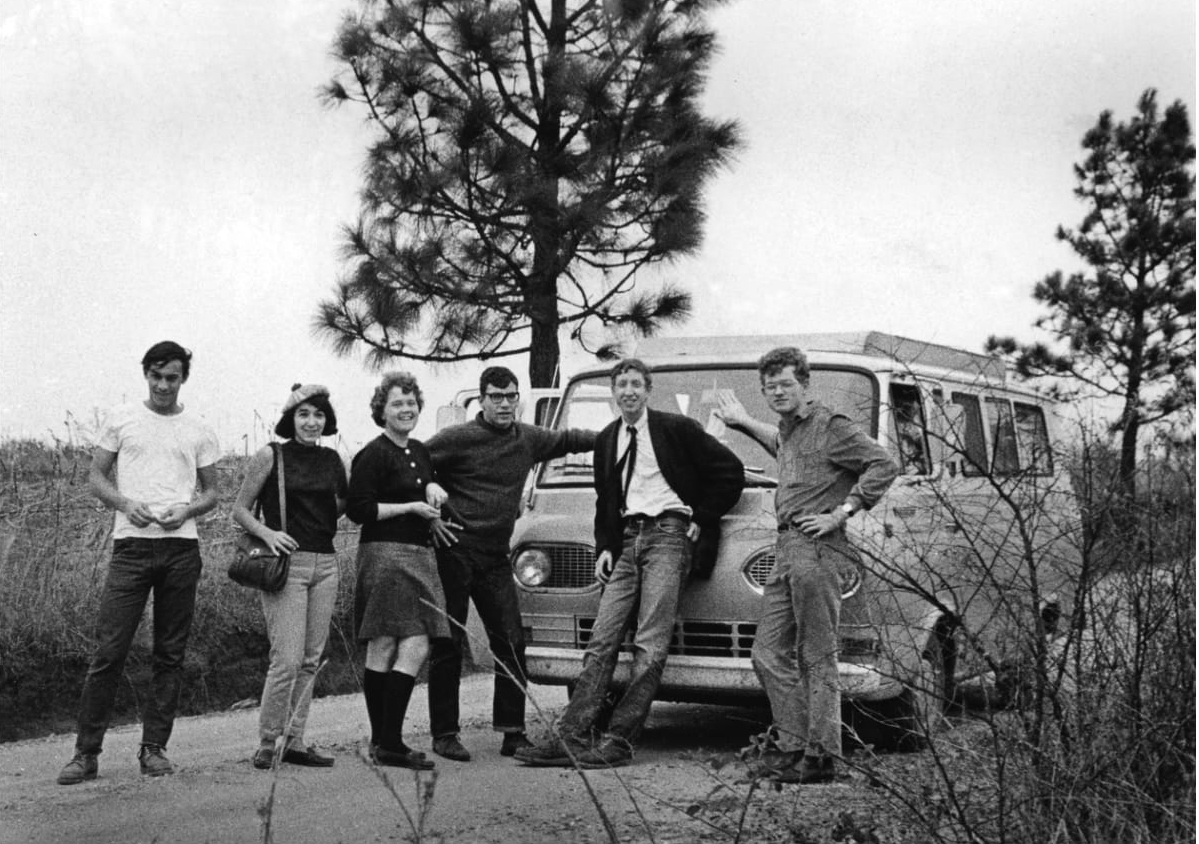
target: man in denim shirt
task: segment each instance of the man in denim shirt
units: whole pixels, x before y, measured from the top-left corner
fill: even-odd
[[[797,347],[779,347],[762,356],[758,366],[762,389],[772,410],[780,416],[777,429],[750,417],[735,396],[721,395],[718,415],[730,426],[760,442],[778,461],[779,480],[775,502],[778,525],[777,562],[763,594],[763,609],[752,652],[753,664],[770,701],[778,746],[764,761],[772,776],[782,782],[821,783],[834,780],[833,760],[841,755],[841,728],[837,654],[842,575],[861,565],[857,553],[845,537],[844,524],[859,510],[871,508],[887,490],[899,471],[887,452],[845,416],[830,410],[809,394],[809,369],[806,357]]]

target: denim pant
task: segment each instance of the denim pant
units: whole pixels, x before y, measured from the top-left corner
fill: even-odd
[[[857,553],[841,533],[815,540],[798,531],[789,531],[779,535],[776,565],[765,587],[762,613],[751,654],[754,668],[769,700],[780,747],[786,750],[806,749],[813,754],[841,755],[841,723],[838,661],[838,631],[841,601],[841,577],[845,570],[860,565]]]
[[[488,635],[489,647],[495,658],[493,713],[493,728],[502,732],[523,732],[525,728],[525,692],[526,678],[525,645],[515,586],[506,551],[473,547],[466,539],[453,546],[437,550],[438,569],[444,592],[451,630],[451,637],[431,639],[428,691],[432,737],[437,738],[459,733],[459,691],[463,650],[466,644],[465,623],[472,600]]]
[[[85,679],[80,706],[76,751],[88,754],[100,754],[128,653],[149,596],[153,593],[153,689],[143,705],[142,743],[166,746],[171,734],[181,689],[184,655],[194,612],[196,590],[202,566],[198,540],[169,538],[158,539],[128,538],[115,540],[96,625],[97,647]]]
[[[337,595],[338,568],[335,555],[300,551],[291,556],[287,582],[278,593],[260,593],[270,644],[270,662],[262,693],[259,723],[260,739],[272,742],[285,733],[298,742],[302,740],[319,664],[325,645]]]
[[[646,720],[663,673],[675,624],[679,600],[691,567],[692,544],[686,535],[687,519],[665,514],[657,519],[628,523],[623,534],[622,552],[605,587],[580,674],[569,703],[558,723],[559,734],[568,739],[588,740],[607,693],[617,661],[618,653],[630,624],[636,620],[630,681],[610,717],[607,734],[631,744],[636,741]]]

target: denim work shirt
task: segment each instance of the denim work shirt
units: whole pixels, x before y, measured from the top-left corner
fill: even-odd
[[[780,419],[777,441],[777,455],[779,478],[775,504],[779,524],[788,524],[802,516],[830,512],[847,501],[856,509],[869,509],[881,498],[897,475],[898,468],[883,447],[863,433],[847,416],[834,412],[816,400],[810,400],[790,416]]]

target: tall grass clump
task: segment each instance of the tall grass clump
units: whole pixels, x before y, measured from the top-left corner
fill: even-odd
[[[113,516],[88,490],[89,450],[64,442],[49,444],[32,440],[0,441],[0,582],[4,597],[0,604],[0,712],[0,741],[72,729],[87,664],[94,649],[94,627],[111,552]],[[180,715],[205,712],[259,696],[270,648],[257,593],[234,584],[225,574],[234,535],[230,508],[243,473],[245,458],[227,455],[218,462],[220,505],[198,521],[204,565],[185,663]],[[352,663],[356,651],[351,628],[354,535],[343,532],[338,542],[342,579],[327,655],[332,661],[318,682],[317,695],[356,690]],[[135,639],[115,706],[117,720],[135,719],[149,687],[152,662],[149,608]]]
[[[1100,440],[1085,440],[1071,454],[1058,456],[1069,466],[1082,524],[1063,528],[1051,542],[1032,527],[1051,510],[1035,495],[999,495],[1020,550],[1008,566],[1022,569],[1021,591],[1032,588],[1032,597],[995,605],[991,623],[1010,615],[1027,632],[1014,643],[1015,654],[999,660],[984,652],[968,622],[951,632],[958,658],[979,661],[993,683],[964,728],[927,734],[928,751],[919,776],[881,782],[911,823],[937,842],[1054,842],[1058,844],[1139,844],[1195,841],[1195,460],[1193,439],[1173,440],[1162,436],[1144,454],[1135,501],[1123,494],[1116,479],[1117,456]],[[1074,586],[1070,611],[1059,618],[1036,609],[1049,596],[1035,592],[1048,571],[1046,561],[1069,541]],[[1002,479],[992,479],[1000,491],[1015,489]],[[986,549],[979,548],[976,559],[987,559]],[[962,704],[963,686],[953,702]]]

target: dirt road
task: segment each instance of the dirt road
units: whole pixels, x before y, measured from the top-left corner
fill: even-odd
[[[69,787],[55,785],[57,771],[71,756],[74,736],[59,736],[0,745],[0,843],[157,842],[168,844],[263,841],[262,816],[273,786],[272,839],[280,844],[393,842],[416,840],[399,802],[416,818],[419,804],[414,776],[406,770],[385,769],[396,796],[358,754],[369,729],[361,697],[354,695],[315,700],[309,724],[309,739],[338,756],[334,769],[283,767],[277,778],[251,767],[248,757],[255,744],[257,708],[178,720],[168,753],[179,769],[175,775],[152,780],[140,776],[135,757],[140,731],[136,725],[110,731],[97,781]],[[570,770],[525,768],[499,755],[499,736],[490,731],[490,676],[476,674],[463,683],[463,741],[475,755],[471,763],[455,763],[437,757],[437,777],[422,780],[432,795],[421,841],[524,844],[608,841],[585,784],[594,789],[622,841],[682,842],[731,840],[703,823],[695,807],[735,765],[721,767],[759,726],[760,712],[709,707],[656,704],[634,766],[619,770],[580,773]],[[414,697],[407,735],[412,745],[428,751],[428,719],[423,686]],[[551,714],[565,705],[565,691],[559,688],[534,687],[534,700]]]

